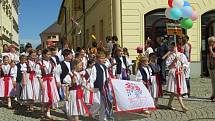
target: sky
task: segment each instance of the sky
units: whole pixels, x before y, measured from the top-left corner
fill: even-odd
[[[27,42],[30,42],[35,47],[40,44],[40,38],[39,34],[57,20],[61,4],[63,0],[20,0],[19,16],[19,20],[20,38],[20,43],[23,44]]]

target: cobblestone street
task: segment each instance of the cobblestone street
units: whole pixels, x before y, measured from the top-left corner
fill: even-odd
[[[211,83],[209,79],[192,79],[191,86],[191,98],[184,98],[185,105],[189,108],[189,111],[186,113],[181,112],[181,109],[179,105],[177,100],[174,100],[173,105],[173,106],[177,108],[177,110],[176,111],[168,110],[166,107],[168,100],[168,96],[164,96],[163,98],[159,99],[160,109],[154,111],[150,117],[146,117],[144,114],[138,113],[132,113],[116,114],[115,119],[117,121],[215,121],[215,103],[208,100],[208,97],[210,97],[211,91]],[[7,109],[4,105],[1,104],[0,112],[0,121],[39,121],[41,120],[39,107],[36,107],[36,109],[34,113],[30,113],[23,111],[26,109],[16,106],[15,107],[12,111],[11,109]],[[54,119],[58,121],[64,121],[66,120],[63,113],[59,108],[56,112],[52,112],[52,115],[55,115]],[[83,121],[87,121],[87,119],[82,119]]]

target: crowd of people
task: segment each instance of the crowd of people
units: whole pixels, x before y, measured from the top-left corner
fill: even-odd
[[[191,46],[188,42],[189,38],[187,35],[177,36],[177,44],[174,41],[166,43],[163,38],[159,37],[156,40],[157,46],[152,45],[152,41],[149,37],[146,41],[145,47],[138,47],[137,50],[138,56],[135,64],[130,60],[128,49],[120,47],[117,43],[117,37],[107,37],[107,43],[98,42],[93,42],[93,48],[85,48],[77,47],[75,50],[69,47],[68,43],[65,40],[62,48],[58,48],[53,46],[42,50],[34,50],[29,42],[25,47],[25,52],[18,54],[16,53],[15,46],[11,45],[11,46],[4,45],[2,56],[2,60],[0,68],[0,97],[6,100],[9,108],[12,108],[11,99],[13,99],[26,107],[26,111],[34,111],[34,103],[41,103],[41,110],[44,117],[52,119],[50,108],[57,109],[59,101],[64,101],[64,106],[63,110],[68,118],[68,120],[72,120],[79,121],[79,116],[88,116],[93,119],[99,113],[99,120],[102,121],[112,118],[113,101],[109,98],[111,95],[111,90],[109,84],[111,79],[142,81],[154,99],[156,107],[158,103],[158,98],[163,96],[163,90],[170,92],[170,97],[168,105],[169,109],[173,110],[175,109],[172,105],[173,97],[177,97],[184,113],[189,109],[183,104],[182,96],[186,95],[190,96],[190,66],[189,68],[191,50]],[[148,114],[152,113],[148,110],[143,110],[143,113]],[[132,72],[134,72],[136,79],[131,79]],[[162,85],[167,85],[167,89],[162,89]],[[132,66],[136,66],[135,71],[132,71]]]

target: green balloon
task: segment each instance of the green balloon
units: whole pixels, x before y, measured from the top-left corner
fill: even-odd
[[[189,29],[192,28],[193,24],[193,22],[190,18],[186,18],[180,21],[180,27],[185,29]]]

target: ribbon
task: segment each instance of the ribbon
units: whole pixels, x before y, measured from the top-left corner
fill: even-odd
[[[6,75],[3,77],[5,89],[4,94],[5,97],[8,97],[9,95],[9,82],[11,78],[10,76]]]
[[[51,105],[53,102],[53,98],[51,88],[51,82],[53,78],[53,75],[50,74],[42,77],[43,81],[47,81],[47,89],[48,93],[47,91],[48,94],[49,102],[47,102]]]
[[[30,73],[29,78],[31,81],[32,82],[34,77],[35,77],[36,74],[35,71],[31,71],[30,70],[29,75]]]
[[[181,68],[176,68],[176,72],[175,73],[176,77],[177,91],[178,95],[181,95],[181,90],[182,86],[181,88],[182,84],[181,86],[182,82],[182,75]]]

